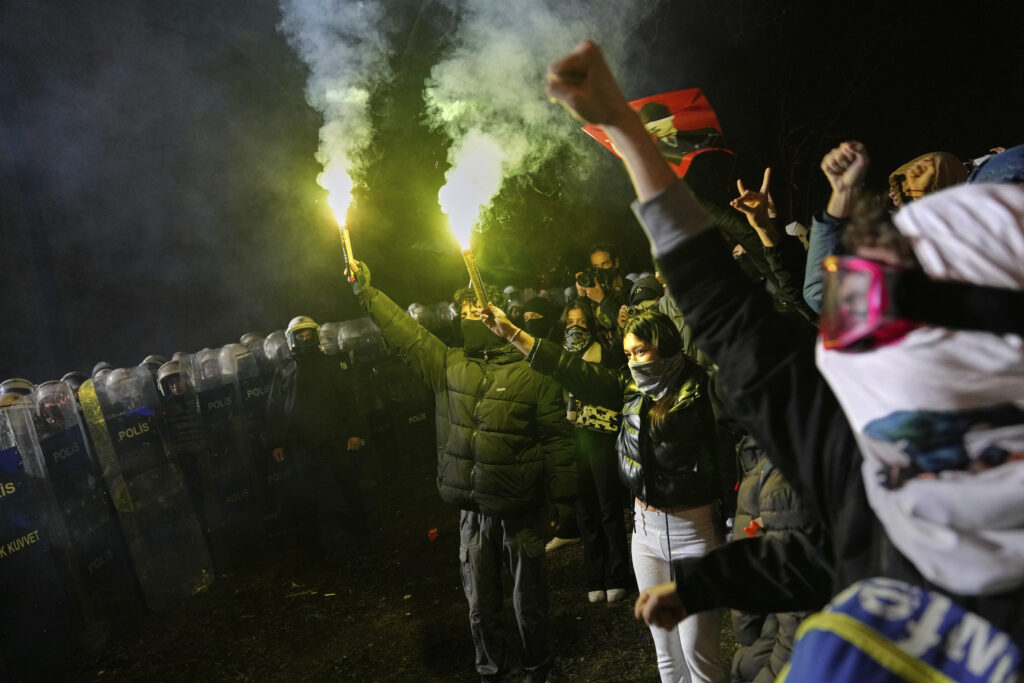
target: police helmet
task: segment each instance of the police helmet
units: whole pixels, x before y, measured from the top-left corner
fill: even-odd
[[[157,372],[157,385],[160,392],[163,396],[170,396],[171,392],[169,386],[169,380],[176,376],[180,376],[181,372],[180,361],[176,360],[172,360],[161,365]]]
[[[26,396],[31,394],[33,389],[33,385],[29,380],[22,378],[11,378],[0,382],[0,395],[15,394],[21,396]]]
[[[86,373],[78,371],[72,371],[65,374],[61,379],[64,383],[68,385],[77,398],[81,385],[90,378]]]
[[[158,369],[162,365],[167,362],[166,358],[157,354],[152,354],[145,357],[140,363],[140,365],[147,366],[153,366],[154,370]]]
[[[320,333],[320,326],[311,318],[307,316],[296,316],[290,321],[285,333],[289,349],[294,353],[299,352],[306,352],[314,350],[323,351]],[[296,335],[303,330],[311,330],[314,334],[305,340],[298,339]]]
[[[73,401],[69,392],[69,388],[62,380],[50,380],[37,385],[35,398],[37,412],[48,424],[53,425],[64,424],[64,415]]]
[[[247,347],[251,348],[256,345],[262,346],[264,340],[264,336],[262,333],[254,332],[249,332],[244,334],[240,337],[239,342]]]
[[[427,314],[427,307],[422,304],[413,302],[407,308],[408,315],[421,324],[426,320]]]
[[[113,370],[113,366],[109,363],[105,361],[101,361],[95,365],[92,370],[91,375],[94,379],[102,373]]]

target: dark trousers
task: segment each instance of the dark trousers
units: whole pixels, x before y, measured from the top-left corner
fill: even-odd
[[[320,553],[319,529],[320,499],[334,497],[333,491],[324,491],[325,486],[329,488],[332,480],[340,491],[344,508],[344,526],[356,540],[363,540],[367,534],[367,522],[362,492],[359,485],[361,465],[360,460],[364,451],[347,451],[347,441],[339,440],[324,443],[313,447],[299,446],[286,451],[286,457],[299,459],[303,484],[293,503],[292,509],[300,524],[300,534],[312,554]]]
[[[513,604],[516,622],[524,654],[523,666],[528,680],[545,681],[551,662],[548,617],[547,575],[544,541],[540,531],[544,522],[537,513],[513,520],[501,520],[487,515],[463,510],[460,516],[460,564],[463,586],[468,604],[471,631],[476,651],[476,669],[482,678],[497,677],[508,670],[501,620],[503,597],[501,576],[503,565],[508,568],[513,580]]]
[[[624,488],[619,479],[616,446],[616,434],[596,432],[588,429],[574,429],[574,435],[579,475],[579,497],[577,501],[577,518],[584,549],[587,591],[631,587],[624,517]]]

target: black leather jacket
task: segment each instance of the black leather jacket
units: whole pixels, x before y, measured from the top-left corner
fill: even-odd
[[[596,364],[588,363],[550,342],[537,340],[528,358],[533,368],[552,377],[575,396],[588,403],[622,410],[622,422],[617,441],[620,477],[636,497],[655,507],[707,505],[719,496],[720,488],[716,467],[716,451],[714,419],[703,370],[694,362],[688,361],[681,372],[687,374],[673,407],[657,435],[652,436],[648,418],[654,400],[639,392],[628,369],[611,370]]]

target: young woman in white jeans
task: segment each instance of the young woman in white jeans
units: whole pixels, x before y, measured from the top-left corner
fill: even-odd
[[[586,362],[547,340],[536,340],[512,324],[502,312],[494,307],[484,322],[527,355],[533,369],[551,376],[582,401],[622,411],[622,421],[617,441],[620,476],[636,498],[632,554],[635,575],[640,589],[672,580],[671,559],[702,554],[722,542],[715,518],[715,502],[721,490],[717,469],[714,420],[703,370],[683,353],[680,334],[668,316],[649,308],[629,317],[623,329],[623,345],[629,366],[616,371]],[[721,612],[714,611],[691,616],[670,631],[651,626],[662,682],[719,682],[727,677],[720,653]]]

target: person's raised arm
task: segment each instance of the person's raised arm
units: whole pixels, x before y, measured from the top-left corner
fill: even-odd
[[[495,334],[509,342],[525,356],[529,356],[536,340],[524,330],[516,326],[509,319],[504,311],[490,302],[487,310],[482,312],[482,321]]]
[[[855,193],[862,182],[869,164],[866,148],[859,141],[846,141],[830,151],[823,158],[820,167],[831,187],[831,194],[824,212],[813,217],[810,231],[803,291],[803,299],[816,312],[820,312],[823,291],[821,263],[824,258],[836,252],[842,231],[852,210]]]
[[[754,191],[746,189],[741,179],[737,179],[738,197],[730,202],[731,207],[744,214],[764,246],[768,248],[773,247],[781,243],[781,238],[774,224],[773,205],[769,191],[770,175],[771,168],[765,168],[762,185],[759,191]]]
[[[869,161],[865,146],[857,141],[846,141],[826,154],[821,163],[821,168],[832,189],[826,209],[827,214],[837,219],[847,219],[852,211],[854,196],[862,182],[867,170]]]
[[[386,338],[401,351],[403,358],[435,391],[445,387],[445,367],[447,355],[447,346],[410,317],[384,294],[371,285],[370,271],[366,264],[353,260],[350,266],[355,279],[353,289],[362,306],[367,310]]]
[[[590,41],[583,41],[569,54],[549,66],[546,91],[550,97],[560,102],[578,118],[586,122],[601,125],[612,141],[624,160],[639,200],[646,201],[676,182],[676,177],[667,162],[662,156],[637,114],[624,98],[597,45]]]
[[[549,342],[541,342],[513,324],[502,310],[490,303],[489,308],[481,317],[490,330],[510,343],[526,356],[532,368],[543,374],[551,376],[555,381],[582,401],[617,410],[622,406],[622,389],[618,373],[595,363],[587,362],[563,350],[556,344]]]
[[[713,222],[685,183],[678,179],[657,148],[651,136],[622,95],[598,47],[590,41],[582,41],[569,55],[549,65],[546,90],[553,100],[560,102],[575,116],[584,121],[601,125],[609,136],[624,161],[639,201],[643,204],[660,197],[664,199],[653,211],[673,214],[674,220],[649,221],[644,224],[655,254],[666,253],[686,240],[711,226]]]

